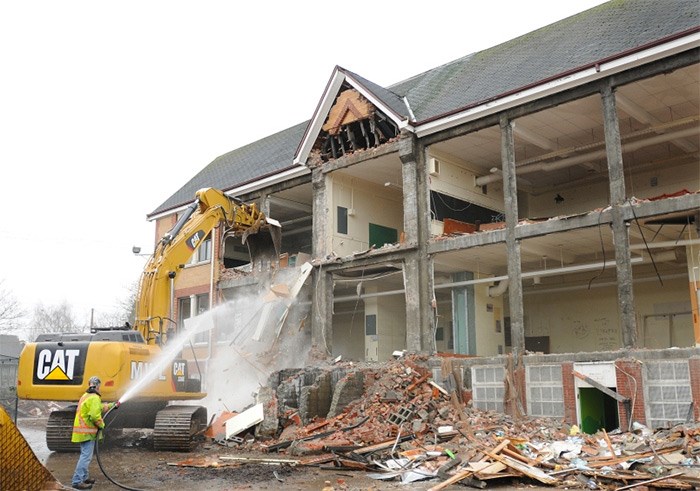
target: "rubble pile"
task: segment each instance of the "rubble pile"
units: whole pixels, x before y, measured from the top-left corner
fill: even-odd
[[[18,417],[32,417],[36,418],[43,417],[47,417],[51,412],[62,408],[61,404],[54,401],[17,400],[16,410],[17,408]],[[10,414],[14,415],[15,409],[14,403],[11,406],[6,408]]]
[[[287,424],[275,440],[247,442],[247,449],[286,454],[297,459],[284,459],[296,465],[311,465],[329,469],[366,471],[372,478],[399,480],[404,483],[430,479],[437,483],[430,489],[438,490],[457,482],[482,489],[492,479],[516,478],[542,485],[596,489],[625,489],[641,486],[671,489],[692,489],[700,483],[700,424],[692,423],[654,432],[636,422],[631,432],[602,430],[594,435],[581,434],[577,427],[546,418],[512,418],[506,415],[472,408],[461,390],[447,389],[448,384],[435,382],[419,357],[408,357],[373,371],[364,371],[364,395],[347,405],[336,417],[317,418],[305,425],[293,414],[279,420]],[[237,438],[242,446],[246,440]]]

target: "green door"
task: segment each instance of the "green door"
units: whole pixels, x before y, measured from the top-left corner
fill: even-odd
[[[581,429],[584,433],[593,434],[603,428],[607,431],[611,431],[619,427],[619,422],[617,406],[617,401],[613,398],[595,388],[589,387],[581,387],[579,390],[579,398],[581,422]]]
[[[369,222],[369,242],[370,248],[373,244],[377,248],[379,248],[386,244],[392,244],[398,242],[398,234],[396,229],[375,224]]]

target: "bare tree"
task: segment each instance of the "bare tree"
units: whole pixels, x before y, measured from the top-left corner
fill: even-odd
[[[127,321],[132,325],[134,325],[136,316],[137,304],[138,297],[139,281],[132,283],[128,291],[128,295],[119,302],[121,313],[124,315],[123,322]]]
[[[119,327],[124,326],[127,322],[133,326],[136,314],[136,306],[138,287],[138,282],[134,282],[128,289],[128,294],[117,302],[115,309],[110,312],[101,312],[97,314],[93,320],[94,326],[99,327]]]
[[[0,333],[14,331],[21,327],[21,319],[25,316],[25,312],[12,292],[4,287],[4,280],[0,280]]]
[[[41,303],[35,306],[33,316],[29,330],[33,338],[40,334],[62,332],[81,332],[85,329],[78,326],[70,305],[65,300],[62,304],[54,306],[45,306]]]

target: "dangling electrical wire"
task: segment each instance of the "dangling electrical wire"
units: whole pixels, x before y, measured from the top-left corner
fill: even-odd
[[[357,285],[356,290],[357,297],[356,301],[351,318],[350,325],[350,335],[352,335],[353,328],[354,324],[355,315],[356,315],[361,297],[361,292],[364,279],[365,272],[365,268],[362,269],[361,277]]]
[[[641,226],[634,210],[634,207],[628,197],[627,201],[630,205],[631,210],[641,236],[645,246],[645,248],[650,258],[656,274],[659,281],[663,287],[663,282],[657,267],[653,256],[648,245],[643,233]]]
[[[601,209],[599,213],[598,221],[597,221],[599,233],[600,242],[602,253],[602,268],[600,272],[589,280],[588,289],[590,290],[593,281],[600,277],[605,271],[606,263],[605,250],[601,226],[601,220],[603,209]]]

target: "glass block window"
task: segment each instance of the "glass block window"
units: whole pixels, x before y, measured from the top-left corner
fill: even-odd
[[[692,405],[692,397],[689,367],[687,360],[662,361],[646,362],[644,366],[644,378],[647,425],[653,428],[669,427],[679,423],[685,422]]]
[[[503,366],[475,366],[471,368],[472,374],[472,387],[473,403],[475,407],[482,409],[500,412],[504,412],[504,405],[505,385],[504,387],[505,371]]]
[[[562,381],[561,365],[541,365],[539,366],[530,366],[526,367],[527,405],[528,414],[532,416],[538,416],[560,418],[564,418],[564,397]]]

